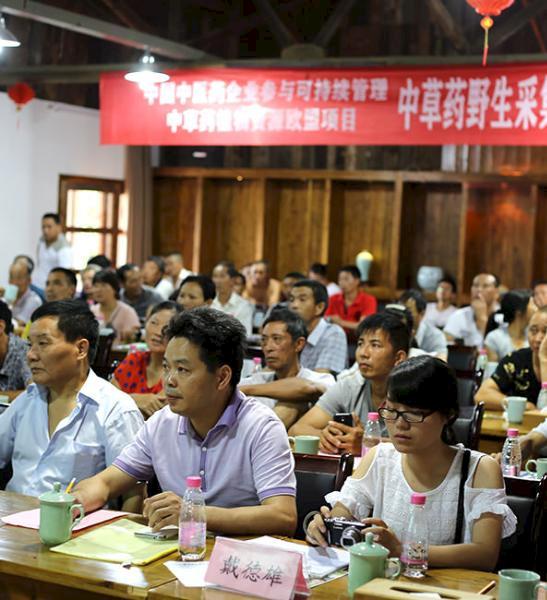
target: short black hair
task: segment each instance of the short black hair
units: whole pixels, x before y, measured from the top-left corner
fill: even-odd
[[[194,283],[200,286],[202,290],[204,301],[213,300],[216,295],[216,288],[214,283],[210,277],[203,275],[190,275],[185,278],[182,282],[178,292],[177,297],[184,285],[188,283]]]
[[[246,331],[243,325],[234,317],[220,311],[206,307],[198,307],[188,311],[184,311],[174,316],[169,323],[166,333],[168,339],[179,338],[185,338],[199,349],[200,360],[206,365],[208,371],[212,373],[221,366],[226,365],[232,369],[231,385],[234,389],[239,382],[244,358],[246,338]]]
[[[93,284],[102,283],[109,285],[114,289],[116,298],[119,298],[120,292],[120,281],[117,275],[114,271],[108,269],[104,269],[94,274],[93,280]]]
[[[353,277],[353,278],[361,280],[361,274],[358,268],[354,265],[345,265],[338,270],[338,273],[345,272],[346,272],[350,273]]]
[[[306,278],[306,276],[299,272],[294,271],[286,273],[283,277],[283,279],[287,278],[298,279],[296,280],[301,280]]]
[[[262,331],[268,323],[281,322],[285,323],[287,331],[291,336],[293,342],[302,337],[307,338],[308,333],[304,322],[300,316],[287,308],[274,308],[262,325]]]
[[[410,336],[407,325],[404,324],[401,319],[396,317],[391,314],[384,312],[380,312],[368,316],[360,323],[357,329],[357,337],[359,338],[366,332],[371,332],[381,330],[385,332],[395,352],[402,350],[408,353],[410,345]]]
[[[329,299],[328,292],[325,286],[322,284],[320,282],[308,279],[304,279],[299,281],[294,284],[293,289],[301,287],[305,287],[311,289],[314,299],[315,304],[317,305],[324,302],[324,309],[321,315],[323,315],[328,307]]]
[[[147,318],[147,320],[152,316],[157,313],[166,310],[172,311],[176,314],[180,313],[183,309],[181,305],[174,301],[166,300],[153,305]]]
[[[390,303],[385,306],[383,312],[391,315],[400,320],[407,328],[410,338],[412,338],[412,332],[414,325],[414,320],[412,314],[408,308],[403,305]]]
[[[230,261],[226,260],[223,260],[215,264],[214,268],[219,267],[219,266],[225,268],[227,271],[228,276],[232,279],[236,277],[240,274],[235,267],[234,263]]]
[[[42,220],[47,219],[52,219],[57,225],[61,224],[60,215],[57,213],[48,212],[50,213],[46,213],[42,215]]]
[[[112,267],[112,263],[110,259],[103,254],[102,254],[91,257],[87,262],[87,265],[97,265],[103,269],[108,269]]]
[[[77,279],[75,274],[69,269],[62,267],[56,267],[51,269],[49,273],[61,273],[65,278],[68,284],[76,288],[77,286]]]
[[[457,286],[456,279],[451,275],[447,273],[445,273],[438,283],[447,283],[452,286],[453,293],[457,293]]]
[[[500,308],[499,312],[503,315],[504,322],[510,324],[515,320],[517,313],[526,314],[527,309],[531,296],[531,292],[528,290],[510,290],[503,295],[500,302]]]
[[[165,272],[165,262],[163,258],[159,256],[151,255],[153,256],[148,256],[145,262],[151,262],[155,263],[158,268],[163,275]]]
[[[19,260],[23,260],[26,261],[27,267],[29,274],[33,274],[32,273],[35,267],[35,263],[33,259],[30,256],[26,255],[17,255],[13,260],[12,264]]]
[[[414,408],[419,408],[438,412],[448,418],[448,423],[442,433],[442,440],[448,444],[454,444],[454,435],[451,428],[459,413],[457,380],[454,371],[443,361],[434,357],[425,355],[408,359],[395,366],[388,377],[387,394],[390,401]]]
[[[119,267],[116,271],[116,273],[119,279],[122,284],[125,283],[125,277],[126,273],[138,267],[139,266],[133,263],[127,263]]]
[[[244,274],[238,271],[234,271],[236,272],[232,275],[230,275],[233,279],[240,278],[244,287],[246,286],[246,278]]]
[[[532,289],[540,285],[547,285],[547,279],[537,279],[533,281],[532,285]]]
[[[316,262],[311,264],[309,268],[309,272],[315,273],[321,277],[327,277],[327,265],[322,263]]]
[[[9,334],[13,332],[12,313],[7,303],[1,300],[0,301],[0,320],[4,321],[5,325],[5,333],[9,335]]]
[[[404,304],[409,300],[414,300],[416,308],[419,314],[421,314],[425,312],[427,305],[427,303],[424,297],[420,291],[416,289],[408,289],[403,292],[400,296],[398,300],[399,303]]]
[[[31,316],[31,322],[34,322],[41,318],[50,316],[54,317],[58,317],[58,328],[63,334],[65,338],[68,342],[74,342],[80,339],[88,339],[89,345],[88,362],[92,364],[96,354],[99,337],[99,323],[87,305],[79,300],[58,300],[60,301],[47,302],[36,309]]]

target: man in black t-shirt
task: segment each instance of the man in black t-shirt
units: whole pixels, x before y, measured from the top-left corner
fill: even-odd
[[[487,410],[503,410],[503,401],[506,396],[520,396],[528,399],[526,410],[535,409],[542,382],[547,381],[547,306],[538,310],[530,320],[528,328],[528,336],[529,348],[524,348],[511,353],[501,360],[491,378],[483,382],[475,397],[476,402],[483,401]]]

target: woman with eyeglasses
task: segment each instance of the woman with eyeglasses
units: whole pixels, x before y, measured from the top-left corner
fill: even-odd
[[[353,476],[347,479],[341,491],[328,494],[326,499],[334,508],[323,507],[309,524],[306,532],[308,541],[313,544],[326,546],[324,517],[335,516],[361,520],[368,526],[378,542],[389,549],[391,557],[400,557],[402,536],[409,521],[411,493],[418,492],[426,495],[425,509],[430,526],[429,566],[492,570],[497,563],[501,540],[514,532],[517,520],[507,505],[503,479],[499,465],[489,456],[454,445],[454,435],[451,427],[458,415],[456,379],[451,369],[442,360],[428,356],[420,356],[403,362],[394,368],[388,380],[387,401],[378,411],[385,422],[392,443],[382,443],[367,452]]]

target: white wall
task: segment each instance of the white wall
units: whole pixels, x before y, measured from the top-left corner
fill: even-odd
[[[7,283],[9,263],[16,254],[27,254],[34,257],[37,243],[40,233],[40,216],[46,212],[58,212],[59,175],[75,175],[123,180],[124,152],[123,146],[100,146],[99,141],[99,111],[58,103],[54,103],[35,99],[19,112],[5,92],[0,94],[0,285]]]

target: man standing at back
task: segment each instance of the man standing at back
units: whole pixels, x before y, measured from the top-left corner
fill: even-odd
[[[58,267],[62,267],[70,269],[72,266],[72,250],[62,231],[60,216],[56,213],[45,213],[42,218],[42,236],[38,244],[37,253],[37,264],[34,274],[34,284],[41,289],[45,289],[47,277],[52,268]]]

